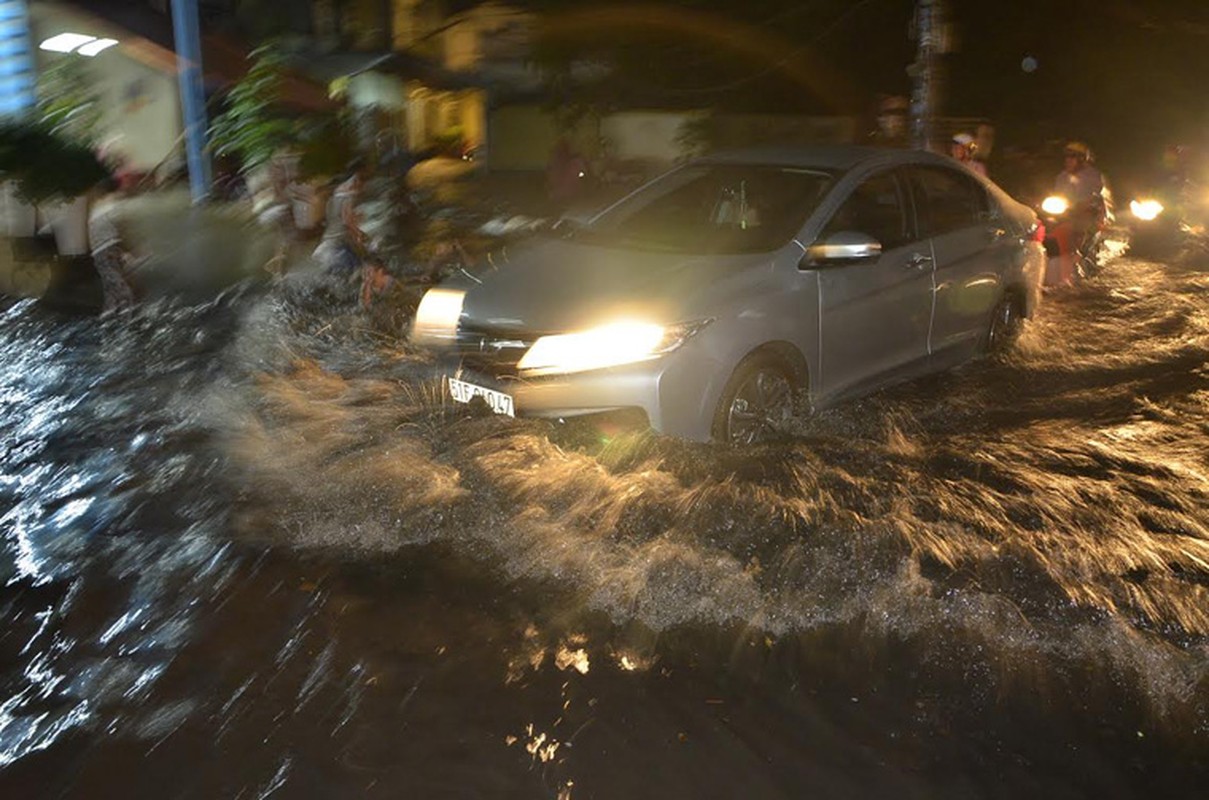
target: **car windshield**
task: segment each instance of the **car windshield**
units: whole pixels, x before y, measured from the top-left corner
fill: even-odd
[[[697,164],[675,170],[627,198],[575,233],[575,240],[610,246],[692,254],[718,253],[725,254],[771,252],[791,241],[833,182],[833,175],[819,170],[781,166],[715,164]]]

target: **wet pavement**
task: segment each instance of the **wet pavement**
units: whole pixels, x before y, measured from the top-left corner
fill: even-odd
[[[1123,257],[1077,290],[1051,296],[1012,357],[913,382],[803,420],[792,440],[737,452],[582,424],[495,418],[444,405],[425,356],[360,314],[310,277],[192,307],[158,301],[128,320],[58,317],[27,301],[6,308],[0,329],[0,795],[4,797],[845,798],[849,797],[1203,797],[1209,752],[1209,264],[1157,264]]]

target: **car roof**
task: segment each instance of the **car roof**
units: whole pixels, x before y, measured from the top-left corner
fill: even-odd
[[[774,165],[846,171],[866,161],[887,161],[893,163],[946,163],[944,159],[928,151],[853,145],[810,145],[798,147],[757,148],[723,152],[699,159],[699,163],[710,163]]]

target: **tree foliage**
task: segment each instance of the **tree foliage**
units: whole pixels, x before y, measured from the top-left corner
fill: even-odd
[[[38,77],[38,92],[37,115],[50,130],[86,145],[96,144],[102,128],[103,109],[101,96],[89,71],[86,59],[75,55],[67,54],[53,57]]]
[[[284,57],[274,44],[260,46],[250,54],[252,65],[246,75],[234,85],[225,99],[225,110],[214,118],[209,131],[211,145],[218,156],[234,156],[247,171],[268,161],[277,151],[296,145],[298,140],[296,123],[280,108],[285,75]]]
[[[37,204],[80,196],[96,186],[109,175],[109,170],[99,159],[92,148],[53,126],[49,121],[25,119],[6,122],[0,126],[0,175],[7,179],[16,181],[20,196],[28,202]]]

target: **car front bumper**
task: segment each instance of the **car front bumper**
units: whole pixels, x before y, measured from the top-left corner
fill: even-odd
[[[671,435],[707,442],[711,433],[717,378],[720,366],[704,363],[686,347],[668,355],[626,366],[534,378],[499,375],[455,357],[442,364],[446,376],[509,395],[513,400],[516,415],[546,418],[568,418],[627,409],[641,409],[654,430]]]

